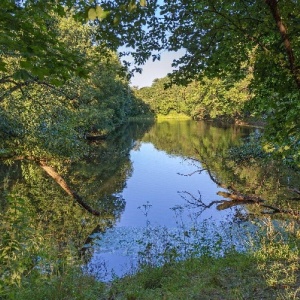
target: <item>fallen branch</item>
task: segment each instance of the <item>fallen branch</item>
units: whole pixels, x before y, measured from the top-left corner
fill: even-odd
[[[51,177],[52,177],[59,186],[70,196],[81,206],[90,213],[96,216],[100,216],[101,215],[99,211],[95,210],[84,201],[81,196],[76,193],[77,192],[72,191],[66,182],[52,167],[47,165],[45,161],[39,161],[39,164],[44,171]]]
[[[231,193],[220,191],[216,194],[225,198],[229,198],[235,201],[247,201],[255,203],[260,203],[265,202],[265,200],[257,196],[253,195],[245,195],[238,193]]]
[[[256,195],[245,195],[238,192],[232,185],[228,186],[219,182],[210,170],[207,163],[201,157],[199,152],[196,148],[195,150],[201,159],[197,162],[205,167],[188,174],[179,174],[185,176],[191,176],[196,173],[200,174],[204,171],[206,171],[212,181],[219,186],[227,190],[228,191],[220,191],[216,194],[224,198],[228,198],[231,200],[224,200],[226,199],[212,201],[208,204],[205,204],[202,200],[200,192],[198,198],[194,196],[188,192],[182,192],[190,197],[190,199],[180,195],[185,199],[189,205],[200,208],[200,213],[209,208],[215,205],[218,210],[224,210],[231,207],[246,204],[256,204],[259,206],[268,210],[263,211],[262,214],[287,214],[296,217],[300,217],[300,212],[296,210],[290,209],[283,209],[279,207],[268,205],[265,200],[260,197]],[[293,192],[300,195],[299,189],[294,188],[289,190]],[[196,159],[192,160],[197,161]]]

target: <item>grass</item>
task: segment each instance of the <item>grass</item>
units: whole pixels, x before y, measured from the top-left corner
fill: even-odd
[[[224,300],[247,299],[300,299],[299,283],[299,269],[290,268],[293,263],[287,259],[266,260],[256,254],[230,252],[225,257],[219,258],[209,257],[195,258],[180,262],[168,264],[158,268],[144,268],[138,274],[119,279],[109,284],[100,283],[91,277],[75,272],[56,276],[47,281],[33,280],[28,281],[23,287],[12,292],[10,299],[36,300],[43,299],[56,300],[83,299],[96,300],[107,299],[111,300],[124,299],[129,300],[158,299],[183,300],[190,299],[209,300],[220,299]],[[279,263],[280,269],[275,271],[273,266]],[[280,280],[280,275],[286,282]],[[270,276],[274,279],[269,282]]]
[[[5,299],[36,300],[64,300],[78,299],[99,300],[119,300],[168,299],[172,300],[187,299],[211,300],[266,299],[291,300],[300,299],[300,274],[299,261],[300,231],[297,223],[290,222],[282,223],[280,229],[277,223],[273,223],[270,219],[266,219],[265,223],[260,224],[261,230],[256,233],[253,239],[249,237],[247,251],[243,253],[230,249],[221,257],[214,256],[208,252],[200,257],[190,257],[183,261],[170,260],[160,267],[145,265],[141,267],[138,273],[120,278],[108,283],[97,282],[93,277],[83,274],[78,267],[69,266],[60,272],[49,276],[30,276],[23,280],[22,285],[18,287],[11,287],[10,292]]]
[[[270,284],[267,279],[269,273],[272,268],[272,261],[264,265],[264,269],[261,268],[261,261],[254,255],[232,252],[221,258],[205,257],[196,259],[192,259],[158,268],[145,269],[136,275],[127,277],[113,283],[109,292],[110,299],[126,299],[130,300],[141,299],[202,299],[200,300],[229,299],[299,299],[297,294],[297,281],[292,280],[289,284],[282,285],[279,281]],[[288,268],[289,264],[286,260],[281,262],[287,264],[284,269]]]
[[[191,118],[191,117],[185,114],[181,113],[172,112],[167,115],[164,115],[160,114],[156,115],[156,117],[158,121],[161,120],[171,119],[184,120],[190,120]]]
[[[82,300],[80,299],[89,300],[95,300],[99,299],[99,295],[103,295],[106,288],[106,284],[96,281],[92,276],[88,276],[82,273],[78,267],[73,267],[56,274],[51,274],[51,276],[45,276],[41,278],[40,276],[31,276],[23,280],[21,287],[14,286],[9,293],[4,299],[29,300]]]

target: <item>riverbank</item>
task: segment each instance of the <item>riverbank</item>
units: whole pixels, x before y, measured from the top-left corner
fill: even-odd
[[[155,117],[158,121],[161,120],[168,120],[172,119],[181,120],[189,120],[193,119],[189,116],[185,114],[181,113],[171,112],[173,113],[170,113],[166,115],[159,114],[155,115]]]
[[[244,254],[232,252],[221,258],[205,257],[198,259],[191,259],[186,261],[168,265],[159,268],[147,269],[134,276],[128,277],[117,281],[113,283],[108,292],[111,299],[200,299],[202,300],[227,299],[299,299],[297,287],[299,282],[294,278],[300,273],[292,271],[296,259],[292,262],[283,257],[275,259],[260,258],[255,254]]]
[[[241,299],[300,299],[300,279],[299,256],[300,237],[298,224],[290,222],[283,223],[280,229],[267,218],[264,225],[258,233],[256,241],[249,239],[248,251],[241,253],[232,249],[219,258],[209,253],[201,257],[191,257],[183,261],[172,260],[160,267],[144,266],[136,273],[105,283],[99,282],[92,277],[82,273],[79,267],[71,266],[67,264],[57,272],[47,276],[40,277],[28,276],[21,286],[11,288],[8,299],[28,300],[35,299],[71,299],[105,300],[110,299],[138,300],[149,299],[190,299],[213,300],[222,299],[226,300]]]
[[[266,123],[262,118],[246,117],[248,118],[240,119],[232,119],[234,118],[229,119],[219,118],[209,120],[205,120],[208,121],[226,124],[233,124],[237,125],[261,128],[265,127]],[[173,112],[166,115],[159,114],[155,115],[155,117],[158,121],[165,120],[170,120],[174,119],[179,120],[191,120],[192,118],[186,114]]]

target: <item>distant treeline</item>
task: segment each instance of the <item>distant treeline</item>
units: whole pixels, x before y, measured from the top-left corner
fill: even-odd
[[[174,84],[170,86],[170,81],[167,77],[160,79],[155,79],[151,87],[144,87],[135,91],[136,95],[148,104],[153,112],[157,114],[167,115],[173,112],[186,114],[194,119],[213,119],[217,118],[234,119],[238,119],[243,118],[251,113],[249,105],[252,99],[252,95],[249,86],[252,75],[250,74],[243,79],[230,84],[224,80],[217,78],[210,79],[205,77],[202,81],[194,81],[185,86]]]

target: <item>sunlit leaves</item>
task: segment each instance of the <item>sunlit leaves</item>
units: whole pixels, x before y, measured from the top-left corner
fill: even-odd
[[[134,12],[136,9],[137,8],[136,1],[132,0],[134,1],[130,1],[128,5],[128,11],[130,12]]]
[[[88,10],[88,19],[94,21],[97,17],[100,21],[107,18],[111,12],[108,10],[103,9],[101,6],[97,5],[94,9],[93,7]],[[126,4],[121,4],[119,5],[119,9],[122,13],[121,14],[126,12],[133,13],[135,12],[138,6],[137,5],[137,1],[135,0],[131,0],[125,5]],[[142,7],[146,7],[147,5],[147,1],[145,0],[140,0],[138,4]],[[116,15],[114,17],[114,24],[118,24],[120,21],[120,16]]]
[[[97,13],[95,9],[94,8],[90,8],[88,12],[88,17],[91,21],[92,20],[96,19],[97,15]]]
[[[97,5],[96,8],[90,8],[88,12],[88,16],[89,20],[95,20],[97,17],[100,21],[106,18],[109,14],[110,13],[109,11],[105,11],[102,7]]]
[[[182,86],[173,84],[170,88],[165,87],[171,81],[167,78],[157,79],[153,82],[152,86],[143,88],[137,91],[137,94],[148,103],[156,114],[167,114],[174,110],[178,113],[183,113],[195,119],[218,118],[224,118],[233,119],[241,117],[244,112],[246,103],[251,100],[252,96],[248,87],[250,82],[251,74],[245,79],[238,81],[229,87],[226,86],[226,81],[218,78],[209,78],[205,77],[202,81],[194,81],[186,86]]]
[[[145,0],[140,0],[140,5],[143,7],[147,6],[147,1]]]
[[[222,97],[216,97],[219,106],[215,112],[225,111],[229,108],[228,103],[235,103],[239,105],[238,96],[238,89],[233,85],[248,76],[248,67],[253,71],[253,76],[249,90],[255,100],[248,107],[248,114],[254,113],[267,119],[268,129],[264,132],[268,140],[282,154],[291,153],[294,148],[299,154],[299,124],[298,120],[299,110],[297,103],[299,102],[300,92],[295,80],[296,76],[294,69],[299,69],[300,42],[298,33],[299,23],[299,5],[298,1],[283,2],[273,1],[273,5],[277,6],[279,17],[283,22],[288,34],[288,38],[291,43],[295,61],[294,62],[295,67],[291,67],[290,60],[270,8],[265,1],[254,1],[250,4],[246,1],[200,1],[165,1],[160,5],[160,18],[147,17],[148,30],[151,34],[138,35],[133,45],[137,47],[135,59],[139,62],[137,57],[149,49],[156,51],[159,45],[168,50],[186,49],[186,53],[172,64],[176,69],[172,74],[172,81],[181,84],[187,84],[206,76],[211,79],[216,78],[227,81],[233,86],[230,91],[226,91],[226,97],[232,97],[235,101],[221,101]],[[149,40],[157,42],[147,44]],[[289,150],[284,149],[288,144]],[[298,102],[293,99],[297,98]]]
[[[17,1],[7,1],[1,2],[0,21],[0,42],[1,46],[0,65],[0,71],[9,71],[6,65],[6,57],[18,57],[22,58],[22,62],[21,67],[27,71],[30,75],[36,77],[40,80],[49,80],[56,84],[62,84],[73,75],[85,76],[86,72],[85,68],[86,64],[85,58],[79,50],[80,49],[74,47],[70,48],[64,45],[59,38],[58,27],[58,17],[67,17],[71,15],[75,18],[80,20],[86,23],[86,18],[79,17],[82,11],[88,11],[87,4],[82,1],[54,1],[43,1],[45,2],[25,0],[21,6]],[[108,11],[100,11],[98,6],[96,12],[100,18],[106,17]],[[95,35],[93,39],[95,43]]]
[[[55,63],[63,66],[64,70],[59,76],[52,74],[52,68],[39,68],[37,64],[33,64],[24,57],[4,57],[10,71],[2,76],[9,79],[1,85],[0,96],[0,133],[3,147],[13,149],[15,155],[27,155],[39,158],[76,160],[87,154],[88,148],[85,138],[86,133],[93,131],[98,134],[106,134],[125,121],[131,113],[133,106],[132,96],[128,88],[128,83],[116,55],[103,46],[97,46],[92,44],[90,39],[93,33],[91,26],[79,24],[71,16],[63,18],[53,17],[56,21],[57,40],[64,46],[65,51],[76,51],[86,63],[84,69],[77,68],[78,76],[65,67],[69,64],[57,55]],[[60,77],[66,77],[72,75],[67,82],[61,82]]]

